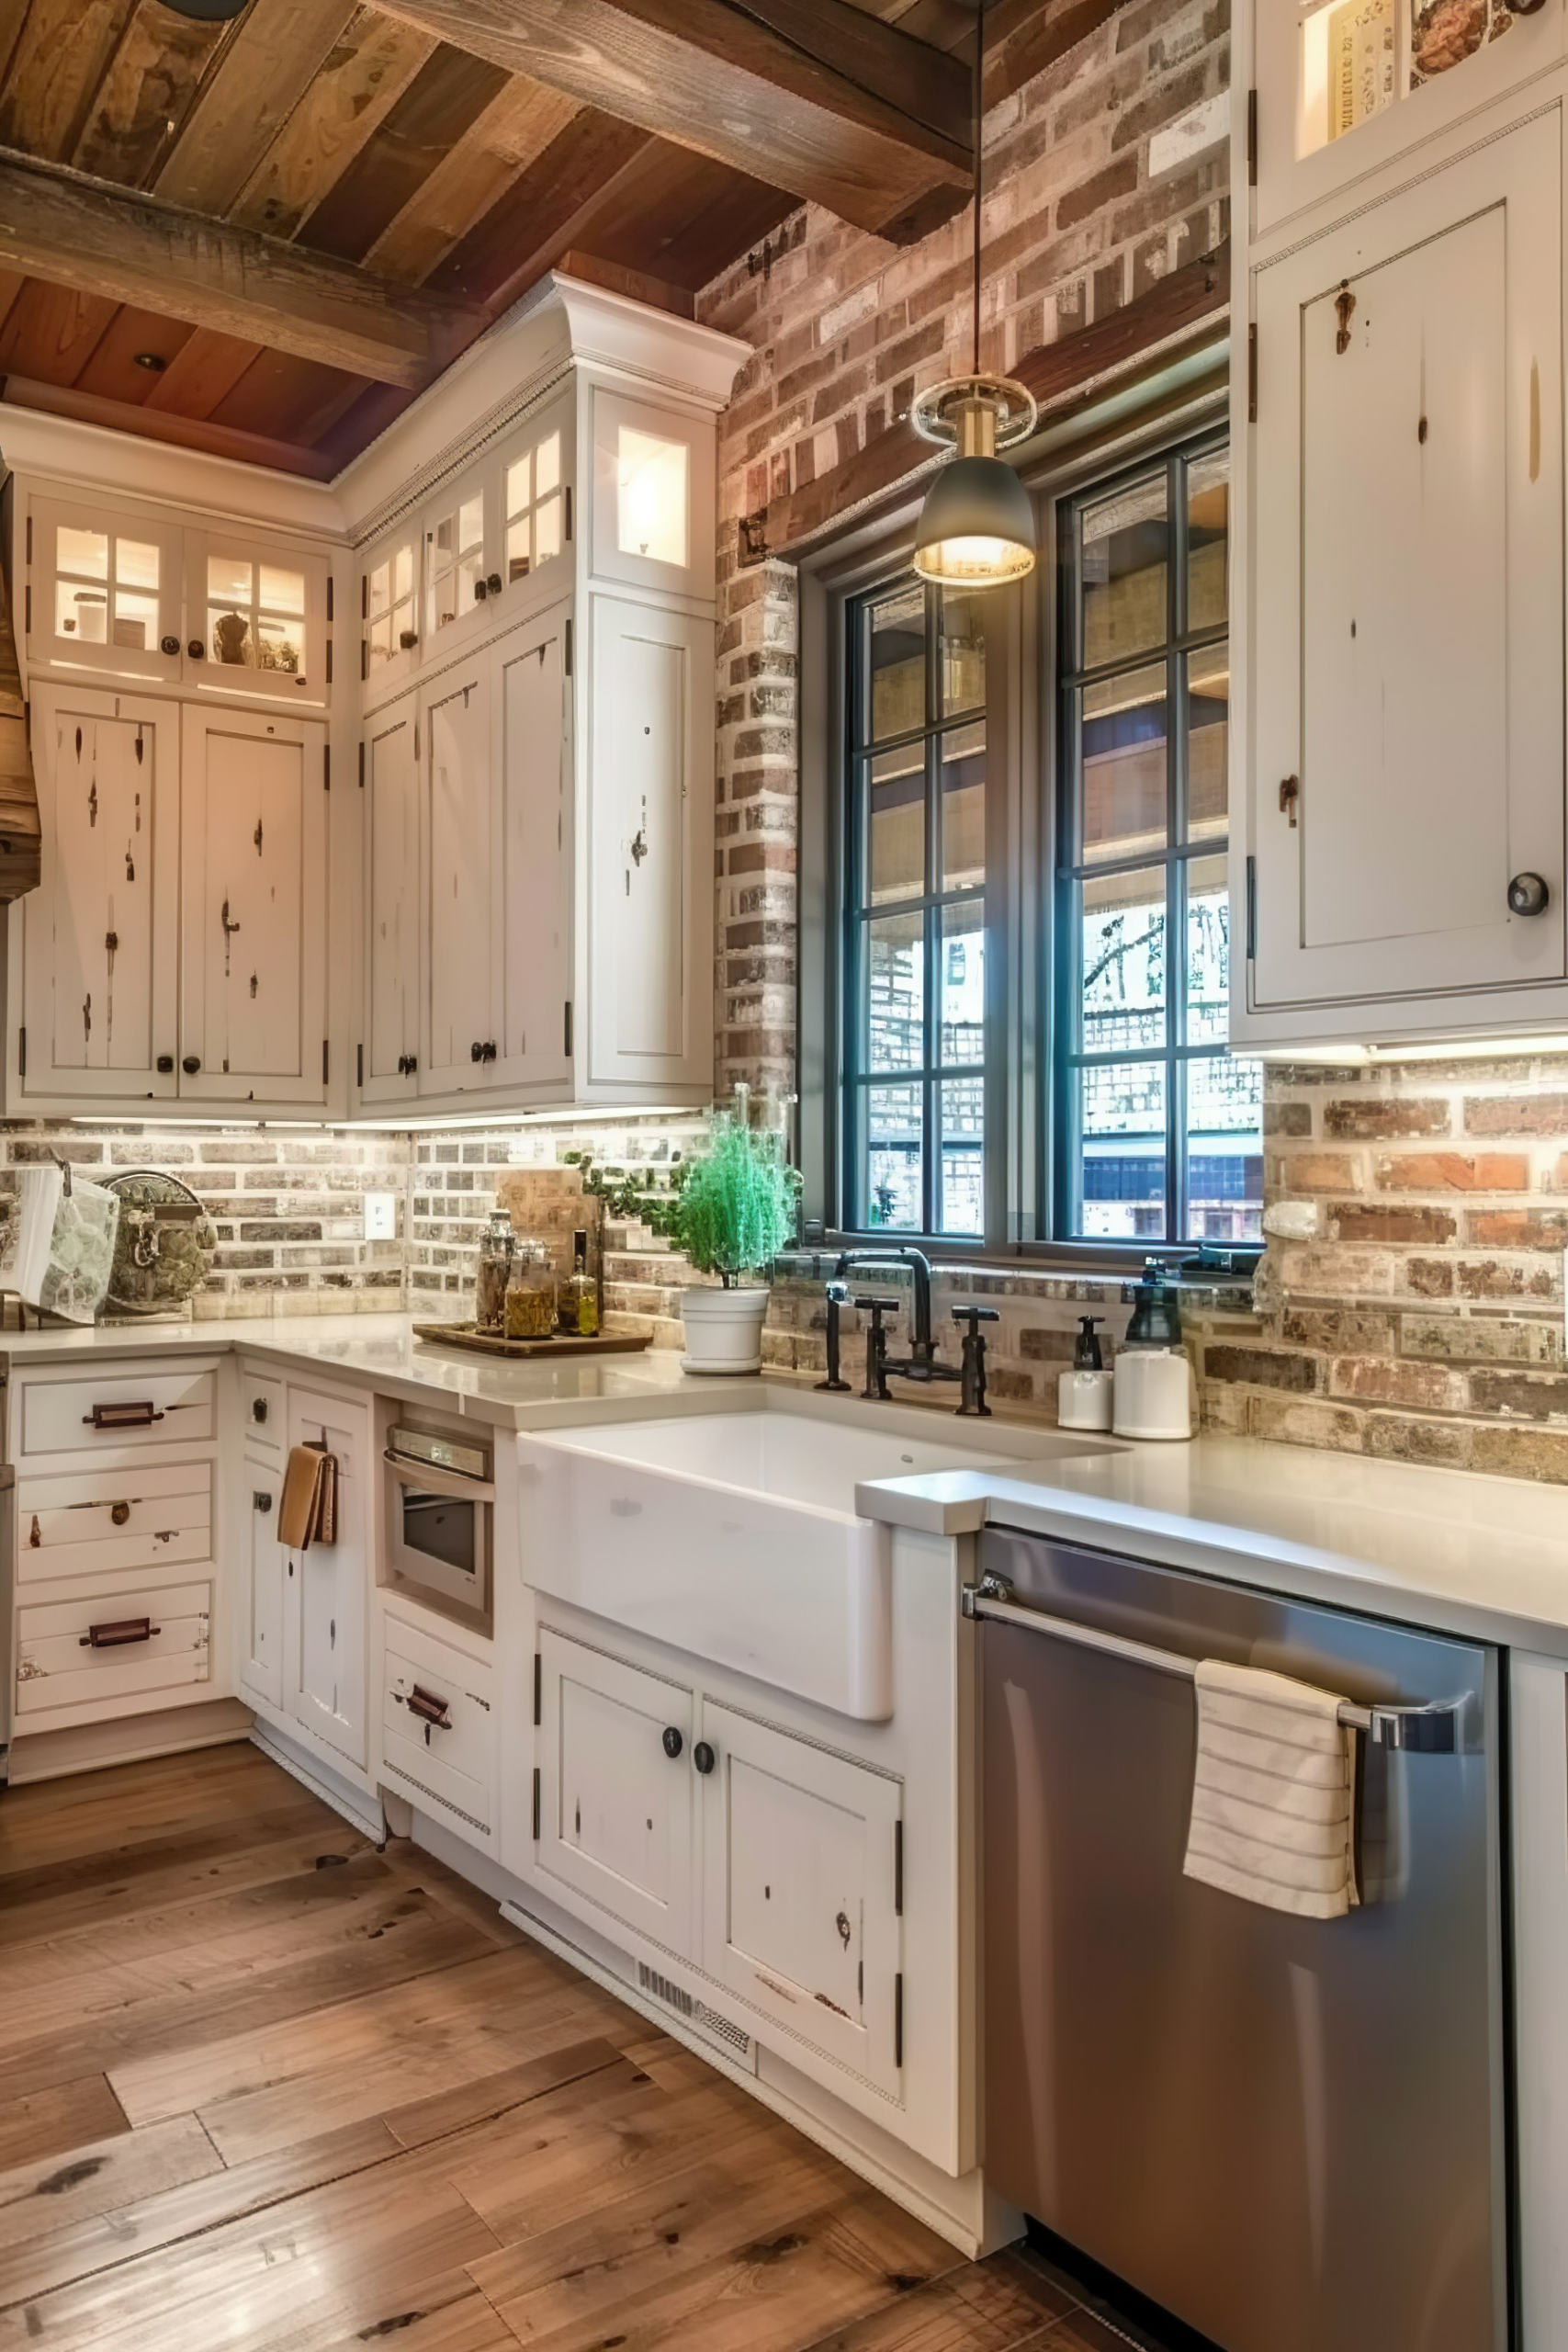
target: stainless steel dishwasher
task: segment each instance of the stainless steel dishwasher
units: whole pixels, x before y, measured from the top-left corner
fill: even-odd
[[[964,1595],[982,1652],[986,2172],[991,2185],[1058,2235],[1230,2352],[1502,2352],[1509,2338],[1499,1659],[1496,1651],[1036,1537],[990,1531],[979,1542],[979,1581]],[[1202,1657],[1268,1667],[1344,1694],[1359,1724],[1360,1908],[1340,1921],[1301,1920],[1219,1893],[1182,1876],[1197,1723],[1190,1665]]]

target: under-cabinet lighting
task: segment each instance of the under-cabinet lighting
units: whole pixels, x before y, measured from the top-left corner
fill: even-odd
[[[511,1129],[560,1125],[574,1127],[592,1123],[627,1124],[657,1120],[700,1121],[704,1112],[689,1104],[678,1106],[636,1106],[547,1109],[539,1111],[415,1117],[356,1118],[337,1124],[351,1132],[428,1133],[458,1130],[474,1130],[501,1133]]]
[[[1249,1048],[1249,1057],[1269,1064],[1359,1063],[1370,1066],[1404,1062],[1514,1058],[1568,1054],[1567,1030],[1513,1036],[1377,1043],[1357,1041],[1317,1043],[1308,1046],[1265,1046]]]

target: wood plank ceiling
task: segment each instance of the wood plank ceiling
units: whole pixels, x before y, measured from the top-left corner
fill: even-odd
[[[5,399],[322,478],[337,472],[469,338],[560,263],[676,308],[776,226],[805,195],[839,186],[846,215],[908,237],[967,200],[967,67],[955,55],[974,26],[971,0],[255,0],[230,23],[196,22],[158,0],[0,0],[0,368]],[[625,22],[627,56],[691,63],[684,88],[630,87],[613,43],[581,39],[590,9],[611,33]],[[709,127],[742,98],[764,129],[739,149],[758,170],[740,170]],[[1040,8],[1043,0],[996,0],[997,11]]]

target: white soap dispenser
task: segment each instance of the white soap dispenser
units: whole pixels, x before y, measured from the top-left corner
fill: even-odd
[[[1113,1374],[1104,1367],[1101,1345],[1096,1332],[1101,1318],[1088,1314],[1080,1317],[1072,1368],[1062,1373],[1058,1380],[1058,1426],[1067,1429],[1107,1432],[1111,1429]]]
[[[1115,1364],[1113,1429],[1116,1435],[1145,1440],[1188,1441],[1194,1431],[1195,1386],[1190,1362],[1182,1351],[1179,1312],[1176,1295],[1158,1261],[1150,1260],[1135,1290],[1134,1313]]]

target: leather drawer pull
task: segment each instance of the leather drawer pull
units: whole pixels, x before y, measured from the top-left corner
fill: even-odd
[[[443,1730],[452,1728],[448,1702],[414,1685],[411,1689],[405,1702],[412,1713],[426,1723]]]
[[[148,1617],[90,1625],[88,1633],[79,1639],[79,1645],[99,1650],[147,1642],[161,1633],[162,1628],[152,1624]]]
[[[94,1405],[89,1415],[84,1418],[84,1423],[100,1430],[146,1427],[166,1417],[150,1399],[143,1401],[99,1403]]]

